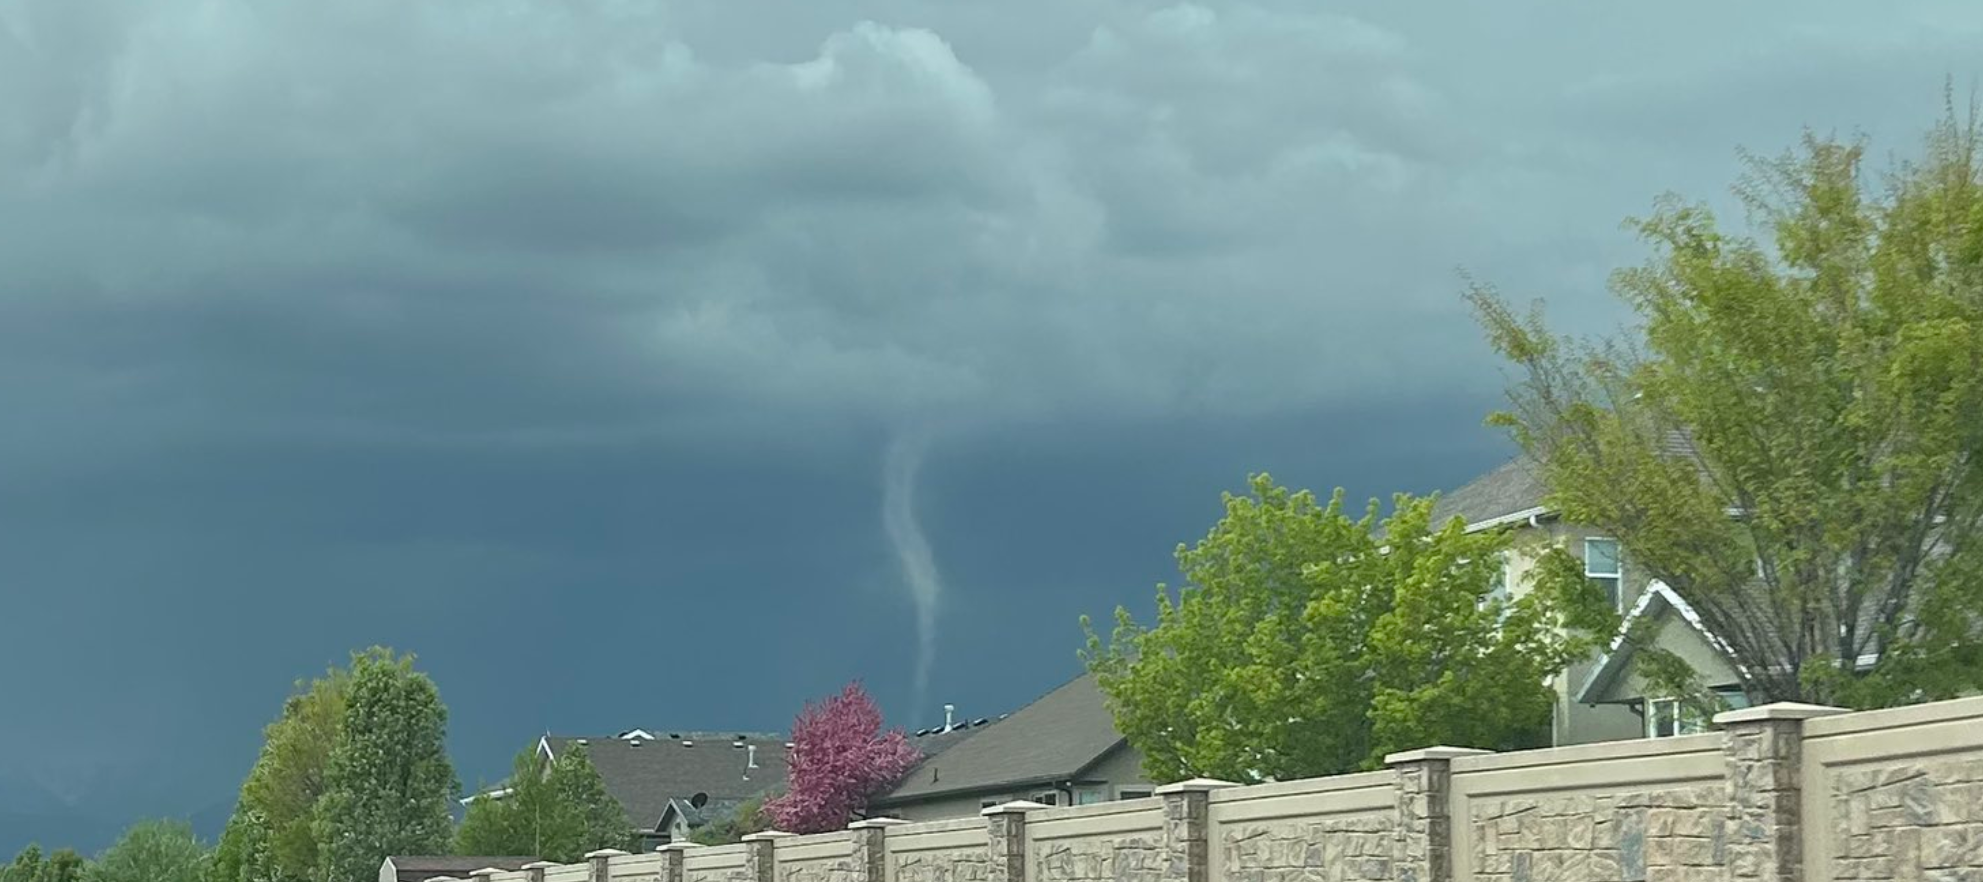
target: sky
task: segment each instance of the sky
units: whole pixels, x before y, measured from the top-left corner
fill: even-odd
[[[1460,297],[1468,276],[1546,303],[1557,328],[1603,332],[1629,318],[1605,288],[1607,273],[1646,257],[1623,223],[1669,190],[1731,213],[1742,148],[1773,155],[1811,131],[1868,137],[1876,160],[1912,149],[1953,85],[1960,103],[1979,86],[1983,9],[1972,2],[1348,2],[528,0],[263,3],[250,0],[0,0],[0,707],[0,852],[33,840],[94,850],[142,816],[192,817],[214,833],[291,684],[376,643],[415,653],[451,708],[450,747],[465,787],[495,779],[536,735],[662,728],[777,730],[808,700],[860,678],[903,726],[1009,711],[1077,673],[1081,614],[1148,613],[1178,543],[1201,537],[1250,472],[1356,499],[1454,487],[1512,452],[1483,422],[1504,381]]]

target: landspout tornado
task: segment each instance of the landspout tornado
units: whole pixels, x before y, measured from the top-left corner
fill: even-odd
[[[919,704],[926,701],[930,675],[935,661],[937,616],[942,590],[942,584],[930,547],[917,518],[914,502],[917,479],[929,446],[929,438],[926,432],[912,431],[897,434],[888,446],[884,459],[882,517],[885,533],[898,561],[916,618],[917,655],[914,670],[915,696]]]

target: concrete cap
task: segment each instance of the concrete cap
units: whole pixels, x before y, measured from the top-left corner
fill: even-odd
[[[1393,753],[1383,758],[1386,765],[1437,760],[1449,760],[1455,758],[1488,754],[1493,751],[1447,746],[1435,746]]]
[[[450,876],[434,876],[426,878],[425,882],[461,882],[463,881]]]
[[[622,856],[626,856],[630,853],[622,850],[608,848],[606,849],[601,849],[586,853],[584,857],[589,860]]]
[[[1022,800],[1017,800],[984,808],[980,813],[985,817],[1008,814],[1022,814],[1036,810],[1046,809],[1051,807],[1037,802]]]
[[[741,837],[741,842],[749,842],[772,841],[797,835],[793,833],[773,830],[768,830],[761,832],[750,834]]]
[[[847,828],[853,830],[883,828],[911,823],[904,819],[885,817],[858,819],[850,823]]]
[[[1714,715],[1712,722],[1717,725],[1783,720],[1803,720],[1846,713],[1847,709],[1828,706],[1794,702],[1779,702],[1753,707],[1728,711]]]
[[[1154,789],[1153,794],[1159,796],[1184,793],[1207,792],[1215,790],[1239,786],[1233,782],[1207,778],[1194,778],[1159,786]]]
[[[703,847],[702,844],[693,842],[670,842],[657,847],[655,851],[664,853],[669,852],[673,852],[686,851],[691,849]]]
[[[509,872],[500,868],[486,867],[469,872],[470,877],[475,878],[486,879],[500,873]]]
[[[540,860],[525,864],[520,868],[523,870],[549,869],[560,865],[554,862]]]

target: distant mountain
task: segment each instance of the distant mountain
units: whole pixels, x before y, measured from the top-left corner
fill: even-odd
[[[151,816],[114,803],[73,805],[37,783],[22,776],[0,771],[0,863],[4,863],[29,844],[39,844],[46,851],[67,847],[92,855],[109,846],[130,825]],[[188,821],[202,839],[211,842],[218,838],[233,810],[232,797],[183,813],[168,814]]]

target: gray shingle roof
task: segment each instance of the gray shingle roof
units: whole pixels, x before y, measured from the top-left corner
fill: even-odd
[[[499,857],[479,856],[393,856],[386,859],[393,865],[396,879],[400,882],[421,882],[437,876],[465,878],[475,870],[490,868],[513,871],[521,869],[525,864],[535,862],[539,858],[512,856]]]
[[[1073,778],[1123,742],[1093,676],[1086,673],[996,723],[971,731],[970,735],[923,761],[891,793],[874,801],[877,808],[953,793],[997,790],[1024,783]]]
[[[1440,496],[1433,509],[1433,525],[1435,529],[1456,516],[1470,525],[1541,507],[1546,493],[1545,488],[1526,457],[1517,457],[1478,477],[1459,488]]]
[[[734,734],[677,732],[681,740],[665,738],[636,743],[612,737],[587,738],[586,751],[610,795],[620,802],[634,826],[645,829],[657,824],[670,801],[704,793],[714,800],[743,800],[782,788],[787,780],[787,746],[784,737],[749,733],[741,743]],[[545,738],[554,755],[562,754],[578,738],[553,736]],[[739,744],[756,747],[757,769],[745,769],[750,752]]]

